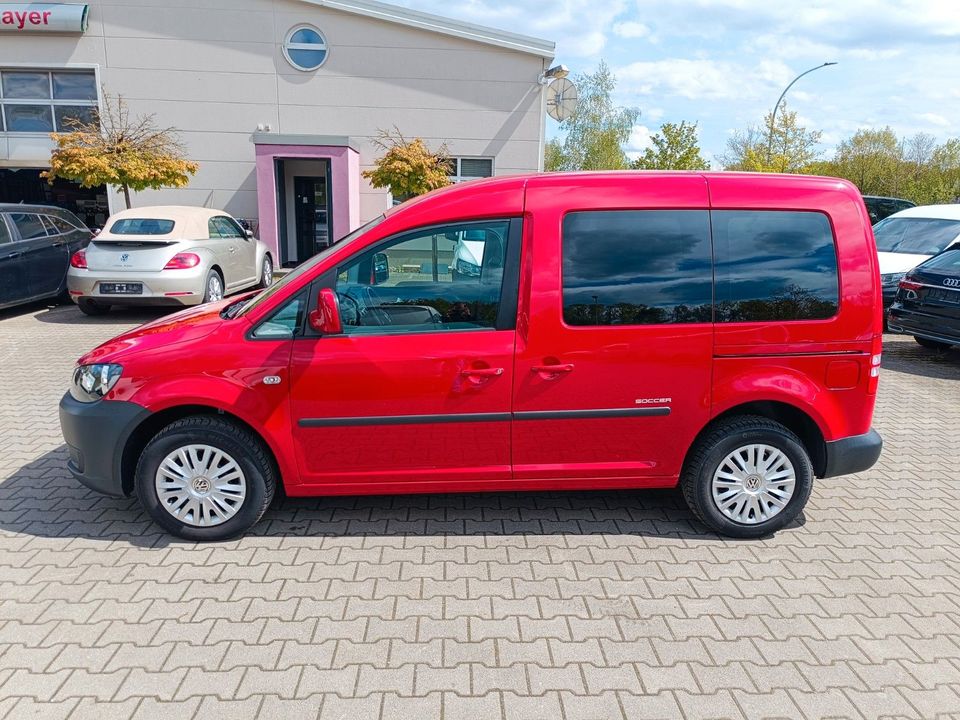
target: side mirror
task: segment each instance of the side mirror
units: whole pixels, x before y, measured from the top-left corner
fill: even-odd
[[[244,232],[246,238],[251,239],[255,236],[254,235],[253,231],[249,229],[245,229]]]
[[[324,335],[333,335],[342,334],[343,330],[338,298],[333,289],[325,288],[320,290],[317,303],[317,308],[309,313],[308,320],[312,329]]]
[[[379,285],[388,280],[390,275],[387,255],[383,253],[377,253],[373,255],[372,264],[373,285]]]

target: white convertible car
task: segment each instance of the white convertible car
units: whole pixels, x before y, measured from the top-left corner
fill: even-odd
[[[105,313],[114,305],[162,305],[185,306],[221,300],[226,294],[257,287],[268,287],[272,281],[274,262],[266,246],[229,215],[221,211],[203,208],[170,206],[137,208],[122,211],[110,216],[103,231],[86,247],[73,255],[67,277],[69,295],[84,313],[94,315]]]

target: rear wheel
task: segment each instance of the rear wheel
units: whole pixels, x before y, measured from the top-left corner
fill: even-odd
[[[97,301],[83,298],[83,299],[78,300],[78,307],[81,312],[89,316],[98,316],[106,314],[110,310],[111,306]]]
[[[681,476],[681,487],[687,503],[695,515],[713,530],[732,537],[751,538],[766,536],[787,525],[801,512],[809,497],[813,482],[813,469],[808,453],[799,438],[784,426],[766,418],[754,416],[741,416],[722,421],[702,437],[692,449]]]
[[[175,422],[163,429],[147,444],[138,462],[135,477],[136,495],[145,509],[158,524],[170,533],[187,540],[210,541],[225,540],[242,534],[258,521],[269,506],[276,488],[276,472],[261,440],[240,425],[220,417],[192,416]]]
[[[202,303],[217,302],[223,299],[224,295],[224,287],[223,280],[219,273],[212,268],[208,273],[205,282],[205,286],[203,299]]]
[[[950,344],[930,339],[917,336],[914,336],[915,341],[921,346],[928,349],[943,351],[948,350],[951,346]]]

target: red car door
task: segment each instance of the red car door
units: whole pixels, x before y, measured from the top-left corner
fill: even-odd
[[[440,225],[391,238],[347,261],[324,283],[337,291],[344,327],[343,335],[297,339],[291,358],[291,404],[294,439],[303,483],[345,493],[372,489],[391,491],[391,483],[421,483],[419,488],[406,485],[403,490],[444,490],[443,483],[510,480],[510,413],[516,314],[520,220],[502,219]]]
[[[575,178],[543,176],[528,184],[526,209],[533,217],[532,252],[525,255],[515,369],[513,455],[515,478],[557,480],[594,478],[609,486],[635,484],[639,475],[647,486],[672,484],[692,439],[709,419],[712,352],[712,269],[706,180],[695,175],[639,176],[612,175],[592,178],[589,185]]]

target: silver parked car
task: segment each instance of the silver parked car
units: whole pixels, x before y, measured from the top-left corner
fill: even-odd
[[[112,215],[103,230],[86,249],[73,254],[67,277],[69,294],[85,314],[94,315],[105,313],[114,305],[162,305],[185,306],[221,300],[226,294],[255,287],[268,287],[272,281],[274,264],[267,247],[226,213],[205,208],[169,206],[128,209]]]

